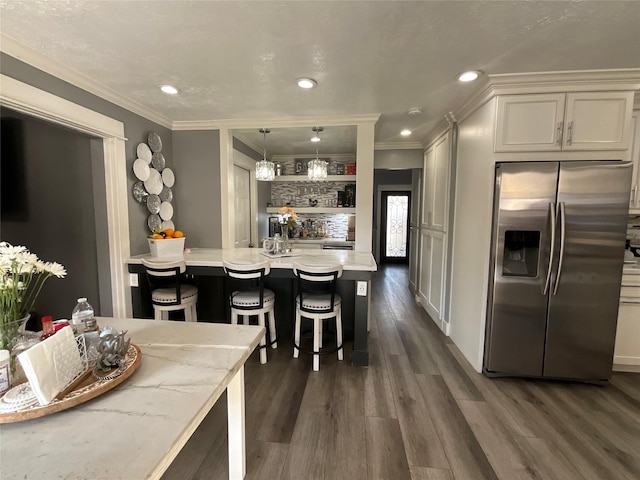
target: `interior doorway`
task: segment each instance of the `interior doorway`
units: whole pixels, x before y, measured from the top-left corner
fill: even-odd
[[[235,226],[234,245],[235,248],[246,248],[251,245],[252,229],[251,212],[250,171],[238,165],[234,165],[234,228]]]
[[[381,196],[380,227],[380,259],[381,263],[399,263],[408,264],[409,252],[409,221],[411,198],[411,191],[383,191]]]

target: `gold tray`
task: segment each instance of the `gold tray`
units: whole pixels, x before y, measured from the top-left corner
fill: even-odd
[[[43,406],[37,405],[13,412],[0,413],[0,424],[17,422],[37,418],[59,412],[76,406],[103,394],[114,388],[131,376],[140,365],[142,358],[141,351],[137,345],[130,344],[125,360],[123,372],[115,378],[107,380],[98,380],[93,377],[91,369],[86,372],[50,403]]]

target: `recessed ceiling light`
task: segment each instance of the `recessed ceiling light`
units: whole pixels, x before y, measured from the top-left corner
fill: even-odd
[[[462,73],[457,77],[458,81],[465,82],[470,82],[475,80],[483,73],[480,71],[467,71]]]
[[[175,95],[179,93],[179,91],[176,87],[169,85],[162,85],[160,88],[162,92],[167,93],[165,94]]]
[[[404,137],[411,135],[412,131],[408,129],[405,129],[400,132],[402,136],[406,136]]]
[[[298,79],[297,80],[297,85],[301,88],[305,89],[309,89],[313,88],[317,86],[317,82],[313,79],[309,78],[300,78]]]

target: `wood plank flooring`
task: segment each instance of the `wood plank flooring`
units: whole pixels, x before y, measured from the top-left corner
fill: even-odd
[[[514,379],[490,379],[474,371],[453,343],[445,337],[409,293],[406,266],[383,266],[373,279],[370,342],[370,367],[351,367],[348,344],[343,363],[331,355],[321,359],[320,372],[312,372],[310,355],[293,359],[290,339],[280,339],[278,350],[268,350],[269,362],[261,366],[256,351],[246,365],[247,479],[282,480],[385,480],[582,479],[617,480],[640,479],[640,374],[615,373],[607,386]],[[224,396],[214,407],[165,474],[163,480],[227,479],[226,400]]]

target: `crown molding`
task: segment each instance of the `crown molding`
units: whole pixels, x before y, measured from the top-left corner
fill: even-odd
[[[264,146],[256,143],[246,135],[234,132],[233,136],[238,140],[253,150],[257,153],[263,153],[264,149]]]
[[[48,58],[21,44],[7,35],[0,33],[0,51],[25,63],[99,97],[167,128],[171,128],[171,120],[140,103],[118,93],[106,86],[92,79],[87,76]]]
[[[374,144],[374,150],[412,150],[417,149],[422,150],[423,146],[421,142],[379,142]]]
[[[172,130],[207,130],[230,129],[265,128],[311,127],[322,125],[324,127],[375,124],[379,118],[381,114],[369,114],[365,115],[333,116],[286,117],[245,119],[196,120],[192,121],[173,121]]]

